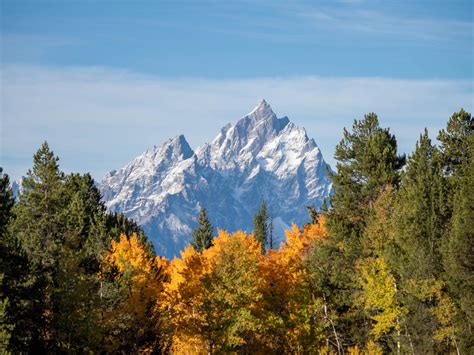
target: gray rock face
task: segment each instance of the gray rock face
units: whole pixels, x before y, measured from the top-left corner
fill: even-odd
[[[160,146],[147,151],[119,170],[108,173],[101,182],[100,188],[107,208],[112,211],[121,212],[137,221],[143,228],[155,245],[157,253],[170,258],[177,255],[190,242],[200,206],[205,207],[215,228],[231,231],[241,229],[250,232],[252,228],[252,217],[264,199],[273,221],[275,239],[281,242],[284,238],[284,229],[290,227],[293,222],[299,225],[308,220],[307,205],[321,206],[323,199],[330,195],[331,183],[327,172],[328,166],[314,140],[307,137],[305,130],[291,123],[287,117],[277,118],[268,104],[263,99],[251,112],[239,120],[235,125],[227,124],[210,144],[206,143],[194,152],[182,135],[169,140]]]

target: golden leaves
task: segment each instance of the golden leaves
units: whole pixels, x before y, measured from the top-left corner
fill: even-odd
[[[391,273],[384,259],[380,258],[369,258],[365,260],[360,264],[359,269],[360,273],[359,282],[363,289],[362,294],[364,307],[370,314],[375,323],[372,328],[371,332],[377,340],[392,329],[399,330],[399,319],[405,311],[396,301],[397,288],[395,279]]]

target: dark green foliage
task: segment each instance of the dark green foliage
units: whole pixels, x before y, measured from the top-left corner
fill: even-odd
[[[365,115],[364,119],[359,121],[355,120],[351,132],[344,128],[343,140],[336,146],[335,157],[337,164],[337,173],[332,176],[334,190],[334,194],[331,198],[331,205],[335,210],[329,214],[330,230],[339,237],[347,243],[345,247],[357,252],[359,242],[367,222],[367,218],[371,212],[372,205],[385,185],[398,186],[400,178],[400,170],[405,162],[405,156],[397,156],[397,145],[395,137],[390,131],[379,126],[378,117],[373,113]]]
[[[208,218],[206,209],[203,207],[201,207],[198,219],[198,226],[194,229],[193,234],[193,239],[191,242],[192,247],[198,252],[200,253],[204,250],[212,246],[213,232],[213,228]]]
[[[472,163],[468,172],[460,181],[454,199],[454,209],[449,233],[444,246],[444,264],[446,272],[445,277],[449,291],[457,304],[459,312],[456,318],[456,322],[458,326],[461,345],[465,353],[471,353],[474,349],[474,331],[472,327],[474,323],[474,229],[474,166]],[[474,139],[471,139],[471,153],[474,153]]]
[[[27,176],[23,181],[23,190],[19,197],[19,203],[15,208],[16,217],[11,226],[11,230],[19,239],[31,264],[31,277],[37,284],[36,292],[37,296],[33,302],[35,313],[39,318],[35,322],[36,332],[31,343],[34,350],[55,351],[72,351],[80,349],[94,350],[98,343],[99,334],[92,324],[97,324],[98,316],[95,306],[97,300],[95,296],[96,278],[93,270],[86,271],[83,265],[86,258],[85,245],[93,216],[97,209],[94,205],[99,195],[94,191],[95,187],[90,182],[90,176],[81,177],[77,174],[67,177],[59,170],[58,159],[45,142],[34,156],[33,169],[27,172]]]
[[[442,138],[442,152],[446,162],[455,165],[448,165],[448,178],[451,182],[449,186],[451,190],[450,197],[452,209],[452,214],[447,235],[442,246],[443,264],[445,270],[443,277],[446,283],[450,297],[454,300],[457,310],[454,322],[456,327],[460,349],[465,353],[472,353],[474,349],[474,277],[474,170],[473,158],[474,154],[474,136],[472,126],[472,120],[470,115],[461,110],[460,114],[454,114],[448,123],[448,132],[457,139],[447,139],[447,134],[440,134],[440,141]],[[460,117],[464,117],[463,124],[458,125]],[[450,152],[451,156],[446,152]]]
[[[14,205],[13,193],[11,188],[9,179],[8,175],[3,173],[3,169],[4,168],[0,167],[0,233],[4,233],[6,231],[6,227],[12,216],[12,209]]]
[[[311,265],[321,272],[321,277],[316,278],[313,286],[317,295],[323,297],[335,321],[335,329],[328,330],[328,336],[335,338],[333,334],[338,333],[340,344],[345,347],[355,343],[364,344],[367,340],[368,322],[363,313],[355,304],[358,287],[355,271],[357,260],[363,256],[362,242],[365,237],[367,222],[372,213],[372,206],[382,188],[386,185],[398,186],[400,179],[400,169],[404,166],[405,156],[397,156],[397,145],[395,137],[389,130],[379,126],[378,117],[373,113],[369,113],[361,121],[355,120],[351,132],[344,128],[343,138],[336,148],[335,155],[337,162],[337,173],[332,176],[334,194],[331,198],[331,209],[327,213],[327,225],[331,238],[329,242],[320,244],[316,247],[310,260]]]
[[[415,152],[409,157],[406,172],[403,176],[401,186],[397,195],[393,216],[393,226],[395,233],[394,248],[388,253],[387,257],[396,274],[400,280],[400,286],[404,291],[400,298],[401,303],[409,309],[405,322],[406,330],[411,336],[415,351],[423,353],[435,351],[435,345],[432,337],[438,325],[437,320],[433,313],[433,308],[436,304],[434,296],[435,282],[439,278],[442,271],[440,250],[440,246],[447,218],[445,204],[446,198],[445,183],[442,173],[439,151],[432,145],[426,129],[416,146]]]
[[[24,336],[27,351],[38,352],[65,352],[100,351],[103,347],[103,335],[112,333],[101,320],[103,303],[103,285],[98,276],[102,257],[109,247],[112,238],[117,239],[121,233],[136,233],[147,246],[151,258],[155,255],[151,244],[137,225],[120,214],[108,215],[100,199],[100,194],[90,175],[71,174],[66,176],[59,170],[58,159],[49,148],[48,144],[44,143],[34,156],[33,166],[23,181],[23,189],[19,196],[19,203],[13,210],[15,217],[9,224],[9,233],[18,239],[25,259],[29,265],[23,269],[28,271],[27,279],[29,286],[27,303],[31,316],[25,317],[26,321],[16,320],[15,329],[20,328],[28,336]],[[7,309],[12,307],[10,302],[1,307]],[[20,285],[15,285],[16,293],[21,291]],[[11,350],[19,349],[10,345]]]
[[[403,176],[401,188],[398,192],[394,215],[397,234],[395,243],[404,250],[401,255],[398,251],[393,260],[402,267],[400,273],[407,272],[404,276],[436,277],[441,271],[437,262],[440,258],[439,251],[440,242],[443,232],[443,226],[446,222],[446,210],[444,206],[447,197],[444,187],[444,179],[442,175],[439,152],[431,143],[426,129],[417,144],[414,153],[409,157],[406,171]],[[403,256],[407,256],[407,260],[403,261]]]
[[[65,228],[65,214],[66,202],[64,196],[65,192],[63,188],[64,174],[59,171],[58,160],[45,142],[34,156],[33,169],[28,171],[22,183],[23,191],[19,197],[19,203],[15,211],[16,217],[12,230],[17,234],[33,265],[41,269],[46,277],[50,277],[52,271],[55,267],[55,260],[54,256],[58,251],[59,245],[63,240],[63,232]]]
[[[399,172],[405,162],[404,156],[397,156],[397,145],[395,137],[388,129],[380,128],[376,113],[365,114],[364,119],[359,121],[355,120],[351,132],[345,129],[342,141],[336,146],[335,157],[337,161],[337,173],[333,177],[333,181],[335,193],[331,200],[335,208],[351,214],[367,211],[369,204],[375,200],[379,189],[387,184],[398,186],[400,176]]]
[[[38,338],[37,325],[41,318],[37,311],[40,281],[31,275],[31,268],[26,255],[16,236],[8,227],[14,220],[14,202],[9,180],[7,175],[0,174],[0,211],[1,217],[0,234],[0,273],[2,286],[0,293],[2,303],[1,308],[1,336],[2,350],[16,353],[28,351]]]
[[[462,109],[460,111],[453,114],[449,119],[446,130],[441,130],[437,138],[441,143],[440,147],[446,172],[450,175],[457,175],[459,169],[467,169],[470,167],[472,160],[472,155],[470,151],[470,144],[469,137],[474,133],[474,120],[470,114]]]
[[[262,200],[260,208],[257,214],[255,214],[253,218],[254,228],[254,238],[261,244],[262,248],[262,254],[266,253],[265,252],[265,248],[268,240],[268,218],[266,206],[265,202]]]
[[[29,299],[31,292],[28,276],[28,262],[15,236],[11,234],[7,228],[14,216],[12,212],[14,204],[13,195],[8,176],[9,175],[3,174],[3,170],[0,166],[0,282],[1,286],[0,291],[0,351],[24,352],[28,350],[27,345],[31,336],[31,325],[30,320],[33,315],[32,310],[31,303]]]

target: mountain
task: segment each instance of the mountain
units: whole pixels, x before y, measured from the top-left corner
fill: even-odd
[[[105,204],[110,211],[121,212],[137,221],[154,243],[158,253],[169,258],[177,255],[190,241],[200,207],[204,205],[214,227],[231,231],[242,229],[250,232],[252,228],[252,217],[264,199],[273,221],[275,238],[280,241],[284,239],[283,231],[293,223],[300,225],[308,220],[307,205],[321,206],[323,199],[330,195],[331,184],[328,174],[329,167],[325,162],[319,149],[314,140],[307,137],[305,130],[290,122],[288,117],[278,118],[265,100],[261,100],[251,112],[240,119],[235,125],[227,124],[211,143],[207,143],[193,151],[182,134],[148,150],[119,170],[108,173],[101,182],[100,187]]]
[[[19,201],[19,195],[22,191],[22,182],[23,178],[22,178],[18,181],[13,181],[11,184],[13,195],[13,199],[14,197],[15,201]]]

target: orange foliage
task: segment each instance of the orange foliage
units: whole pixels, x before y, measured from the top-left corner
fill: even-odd
[[[151,299],[156,298],[162,289],[162,284],[156,280],[153,274],[156,270],[158,260],[161,267],[166,265],[161,258],[151,259],[148,255],[144,245],[142,245],[134,233],[129,239],[126,235],[122,234],[118,242],[112,240],[111,245],[111,250],[106,256],[107,263],[116,267],[121,275],[128,274],[133,286],[131,290],[131,303],[136,307],[140,307],[140,297],[146,296]]]
[[[308,325],[308,321],[311,298],[307,290],[305,262],[316,242],[327,235],[324,218],[320,217],[317,225],[307,225],[301,231],[295,226],[286,233],[286,241],[276,250],[268,250],[265,256],[261,254],[261,246],[254,238],[240,231],[232,234],[220,230],[212,246],[199,254],[190,246],[181,253],[181,258],[175,258],[166,266],[168,282],[165,283],[164,300],[161,306],[162,310],[168,314],[173,328],[172,351],[179,353],[206,353],[211,350],[216,352],[237,349],[243,345],[250,352],[257,351],[281,349],[283,343],[290,352],[299,347],[301,338],[305,336],[309,338],[314,332]]]
[[[112,280],[114,291],[119,293],[114,296],[124,299],[119,304],[113,305],[103,312],[104,321],[113,332],[105,338],[110,352],[115,352],[125,337],[137,340],[145,330],[151,327],[156,334],[162,335],[162,319],[158,305],[161,303],[161,296],[163,289],[163,282],[169,268],[167,259],[157,257],[152,257],[148,254],[145,246],[139,240],[135,234],[129,237],[122,234],[118,241],[111,241],[111,249],[105,256],[101,278],[106,280],[107,270],[110,275],[115,275]],[[156,341],[162,342],[164,338],[159,338],[151,342],[143,341],[136,350],[142,353],[149,353],[154,348],[164,344],[156,344]],[[120,333],[123,339],[118,339],[117,335],[122,329],[128,327],[130,332],[136,332],[133,336]]]
[[[180,259],[176,258],[170,264],[170,282],[166,285],[165,292],[166,298],[164,307],[170,312],[174,328],[173,345],[173,350],[179,353],[206,353],[209,346],[217,348],[222,345],[222,339],[226,339],[227,343],[237,346],[244,341],[241,332],[246,332],[246,327],[252,327],[256,317],[252,316],[259,308],[258,303],[261,298],[260,293],[261,285],[258,269],[259,261],[261,257],[261,247],[253,238],[240,231],[233,234],[229,234],[223,231],[219,231],[218,236],[214,239],[212,247],[203,251],[201,255],[191,247],[186,248],[182,253]],[[237,328],[239,332],[225,327],[230,318],[235,323],[242,322],[242,327]],[[244,322],[238,317],[244,311],[246,317]]]
[[[318,219],[318,224],[308,224],[304,226],[303,230],[299,230],[297,226],[293,224],[292,230],[286,230],[286,242],[282,243],[280,250],[288,265],[293,265],[295,264],[300,265],[309,255],[313,246],[317,240],[327,237],[327,232],[325,226],[325,218],[321,215]]]

